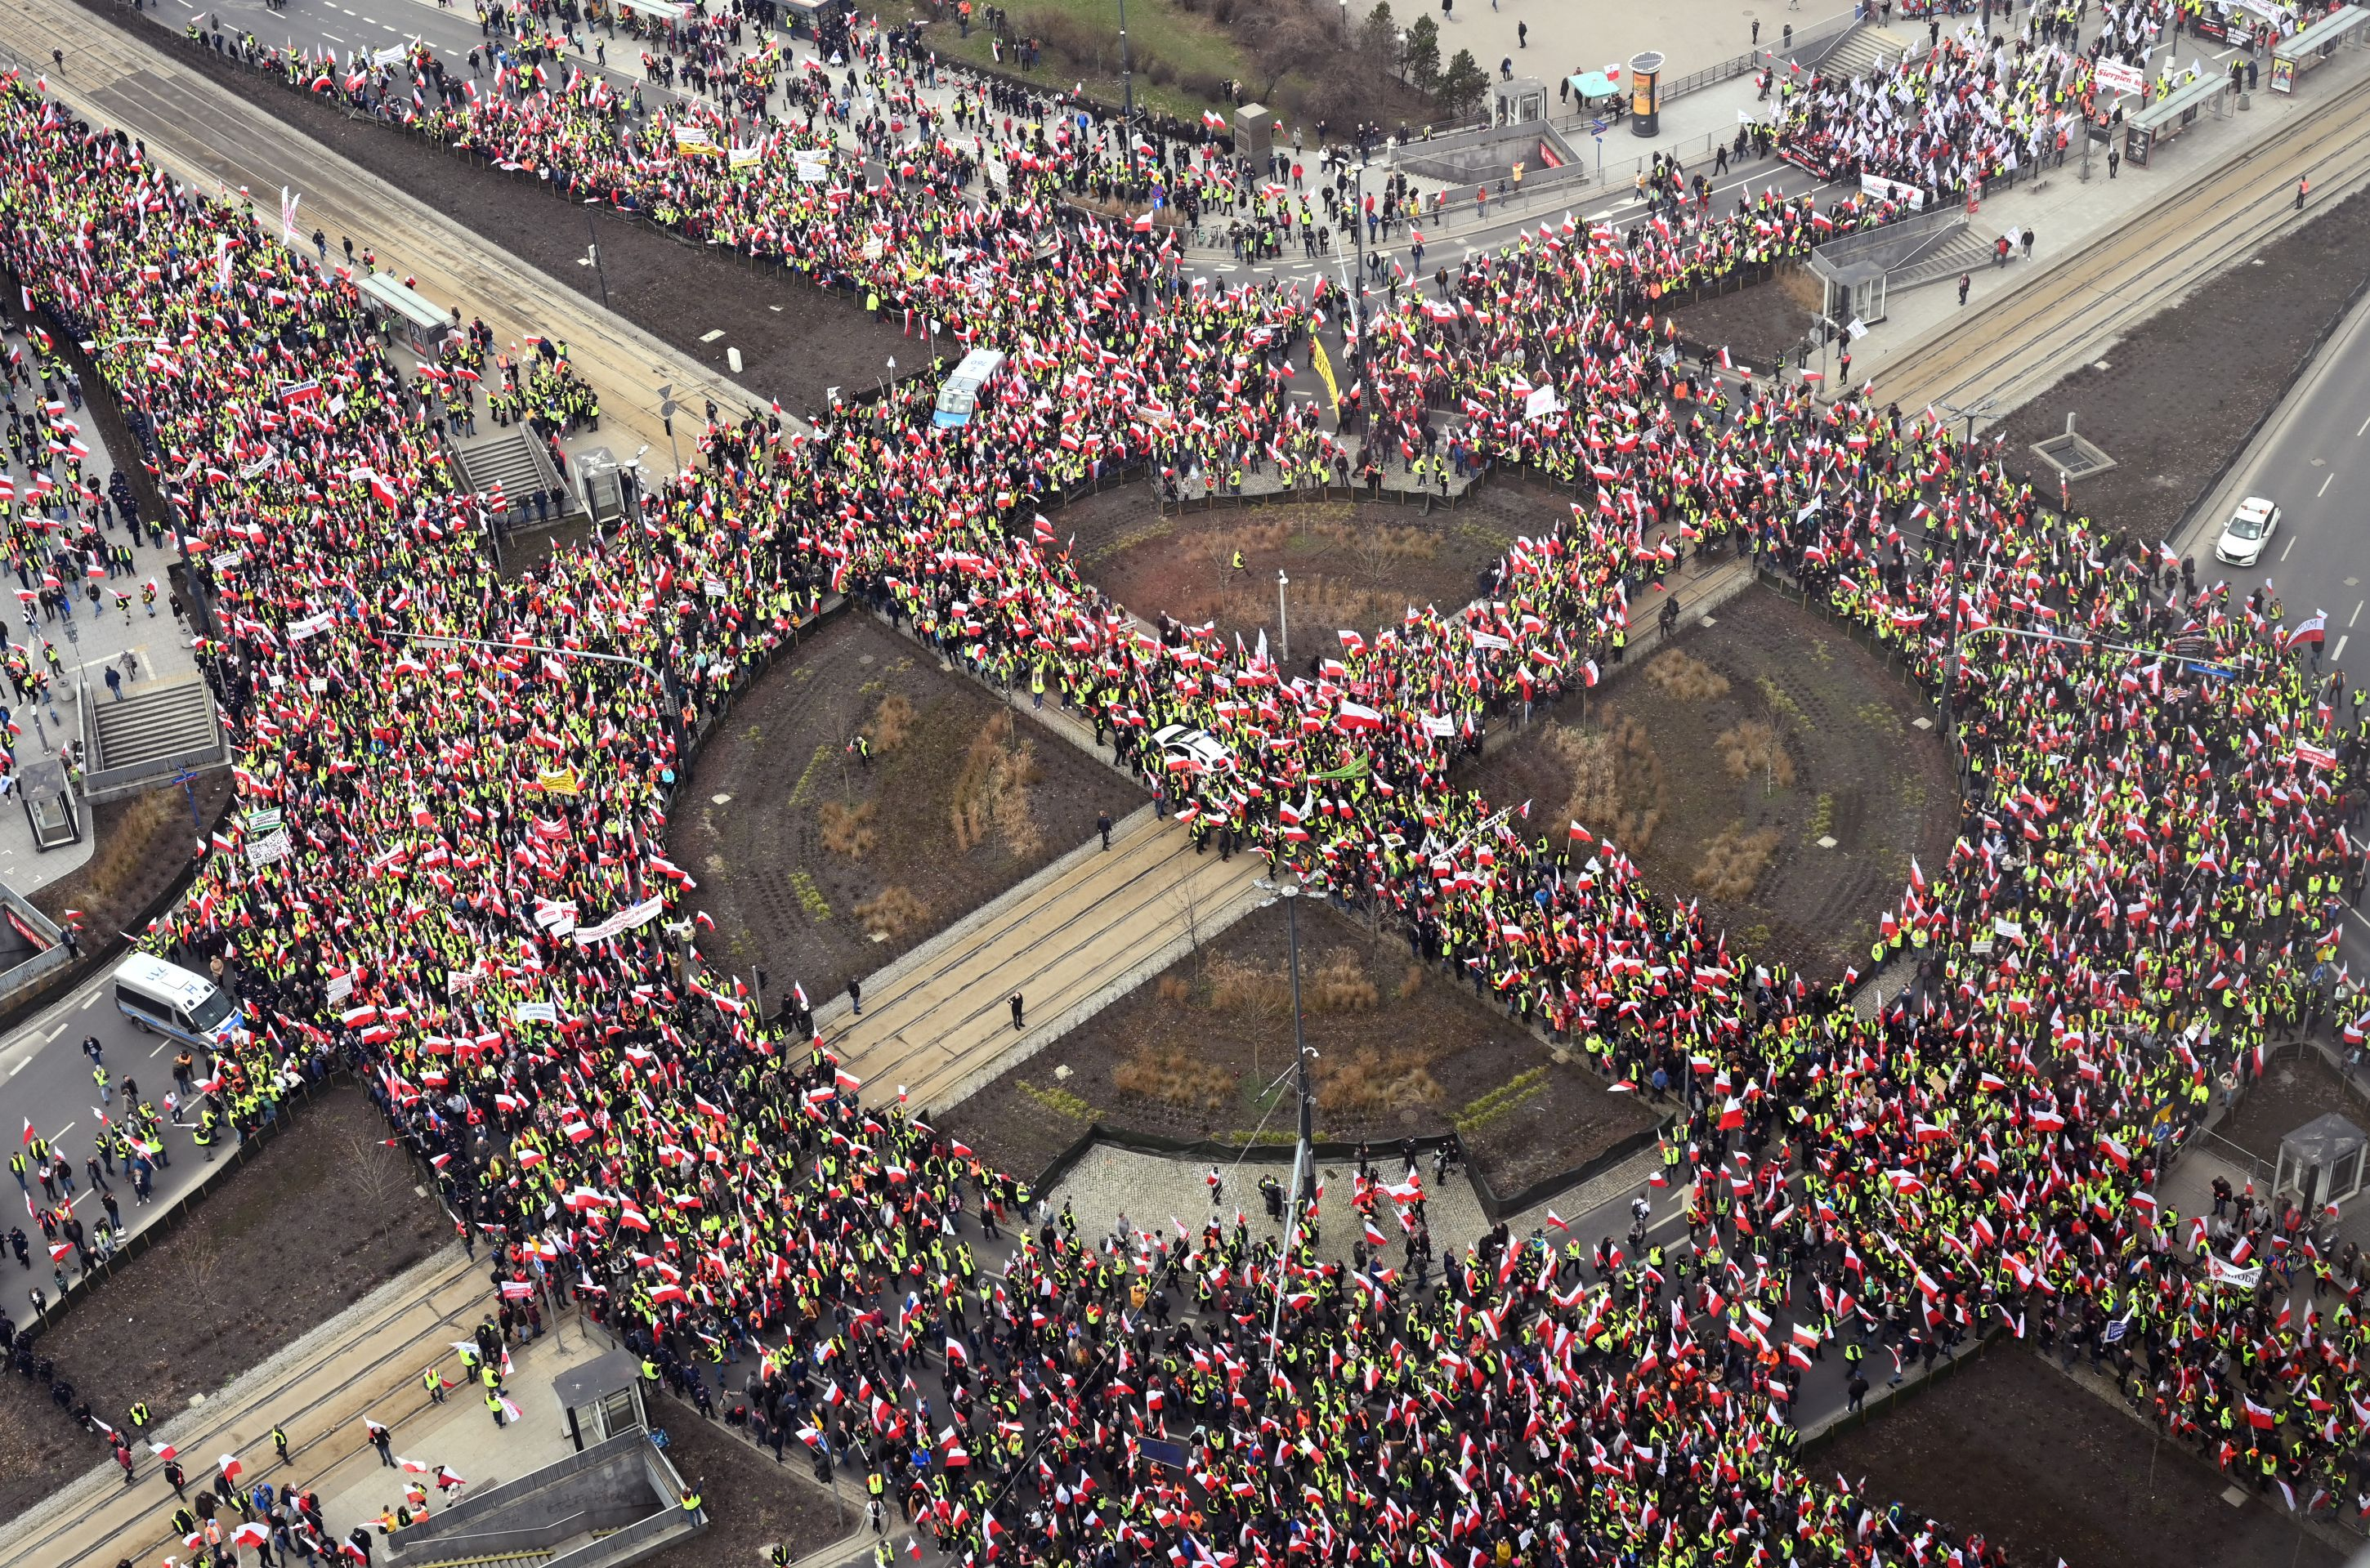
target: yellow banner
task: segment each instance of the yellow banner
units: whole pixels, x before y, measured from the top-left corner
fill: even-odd
[[[1340,394],[1334,372],[1321,341],[1312,340],[1311,362],[1328,387],[1337,412],[1340,405]]]

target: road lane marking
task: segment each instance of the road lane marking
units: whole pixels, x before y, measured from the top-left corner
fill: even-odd
[[[2284,563],[2292,550],[2295,537],[2292,533],[2284,547],[2279,560]]]
[[[2325,496],[2327,490],[2334,478],[2334,471],[2325,476],[2323,485],[2317,494],[2317,498],[2321,496]]]
[[[325,30],[321,36],[326,39],[342,44],[346,41],[338,35],[328,33]]]
[[[2339,641],[2330,656],[2332,664],[2341,658],[2345,647],[2349,639],[2349,635],[2341,634]]]
[[[2357,429],[2356,439],[2360,439],[2365,432],[2370,432],[2370,418],[2366,418],[2361,427]]]
[[[2363,609],[2364,601],[2358,601],[2354,610],[2346,623],[2349,628],[2356,623]]]
[[[85,1000],[81,1005],[81,1011],[86,1011],[99,1001],[99,993],[94,991],[89,997]]]
[[[43,1037],[45,1043],[53,1042],[63,1034],[68,1025],[64,1021],[61,1021],[57,1025],[46,1033]]]

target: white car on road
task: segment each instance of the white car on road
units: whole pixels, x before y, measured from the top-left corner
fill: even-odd
[[[2215,553],[2218,560],[2242,567],[2256,566],[2281,521],[2280,509],[2268,499],[2250,497],[2240,503],[2216,542]]]

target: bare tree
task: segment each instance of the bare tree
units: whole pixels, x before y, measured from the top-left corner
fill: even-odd
[[[175,1240],[181,1252],[180,1269],[191,1299],[201,1299],[211,1295],[212,1288],[220,1275],[224,1259],[213,1222],[202,1210],[184,1226]]]
[[[1202,951],[1202,929],[1203,897],[1190,878],[1179,885],[1172,895],[1178,905],[1179,915],[1185,926],[1190,950],[1198,956]]]
[[[375,1207],[394,1198],[401,1187],[415,1185],[414,1172],[408,1161],[379,1140],[356,1132],[348,1139],[347,1176],[357,1194]]]

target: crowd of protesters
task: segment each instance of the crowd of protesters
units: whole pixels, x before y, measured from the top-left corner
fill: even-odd
[[[1982,17],[1948,31],[1939,17],[1929,22],[1925,41],[1857,76],[1840,77],[1795,66],[1778,79],[1778,143],[1782,155],[1826,179],[1888,181],[1916,192],[1924,203],[1980,198],[1986,184],[2061,164],[2089,124],[2109,123],[2161,94],[2208,74],[2202,43],[2185,64],[2180,57],[2180,29],[2202,7],[2157,0],[2122,0],[2103,6],[2086,44],[2087,6],[2032,6],[2011,29],[2013,6],[2002,5],[1996,26],[1987,0]],[[2268,38],[2294,29],[2296,18],[2288,13],[2277,24],[2254,17]],[[2100,80],[2101,63],[2123,67],[2131,76]],[[2173,49],[2151,72],[2150,62],[2169,33]],[[2335,7],[2318,4],[2307,9],[2317,16]]]
[[[1862,1497],[1792,1457],[1794,1392],[1816,1359],[1927,1356],[1984,1333],[2114,1334],[2210,1458],[2298,1508],[2355,1508],[2368,1322],[2289,1288],[2323,1262],[2312,1218],[2264,1212],[2221,1236],[2153,1196],[2171,1139],[2280,1030],[2360,1009],[2332,971],[2340,903],[2358,892],[2362,710],[2318,677],[2318,628],[2058,514],[1936,420],[1677,353],[1653,304],[1685,277],[1764,257],[1839,220],[1807,200],[1614,229],[1550,224],[1460,269],[1447,299],[1395,296],[1358,325],[1363,364],[1335,431],[1287,406],[1292,352],[1340,301],[1183,286],[1158,235],[1054,221],[1059,136],[916,153],[914,174],[800,176],[793,132],[732,174],[729,127],[624,142],[567,104],[504,110],[514,148],[685,223],[779,248],[1013,356],[966,427],[938,428],[915,392],[796,433],[761,411],[706,429],[699,465],[643,498],[617,535],[505,580],[478,552],[487,498],[451,492],[427,420],[476,398],[474,365],[450,350],[423,398],[380,346],[350,284],[16,82],[0,103],[0,257],[51,321],[94,343],[207,579],[221,635],[200,650],[238,737],[241,801],[283,814],[293,853],[254,864],[235,824],[155,944],[218,970],[247,1004],[252,1038],[212,1065],[230,1095],[350,1053],[513,1298],[581,1299],[688,1390],[749,1357],[768,1417],[820,1454],[852,1459],[925,1536],[964,1561],[1383,1562],[1996,1562],[1996,1545]],[[1558,1236],[1487,1238],[1422,1291],[1376,1247],[1345,1265],[1303,1227],[1280,1250],[1227,1223],[1087,1241],[1033,1220],[1034,1196],[748,1001],[698,956],[696,880],[663,854],[664,812],[698,720],[832,591],[859,595],[992,680],[1041,679],[1154,776],[1189,830],[1217,825],[1329,893],[1386,904],[1420,951],[1579,1044],[1616,1082],[1690,1085],[1662,1179],[1685,1196],[1690,1246],[1621,1259]],[[1625,649],[1633,603],[1688,549],[1751,549],[1887,639],[1952,703],[1969,806],[1948,865],[1913,875],[1870,961],[1905,955],[1904,987],[1878,1017],[1727,944],[1582,823],[1537,827],[1455,784],[1449,765],[1492,715],[1588,683]],[[1449,428],[1477,461],[1528,464],[1575,486],[1571,520],[1511,548],[1474,606],[1417,612],[1290,670],[1183,625],[1149,633],[1084,581],[1036,510],[1090,464],[1317,464],[1348,443],[1415,464]],[[1360,1182],[1372,1234],[1415,1253],[1424,1189],[1413,1173]],[[1207,728],[1232,759],[1210,773],[1143,743],[1169,721]],[[973,1255],[972,1221],[1019,1230],[1000,1279]],[[1009,182],[974,204],[967,176],[994,158]],[[1159,1432],[1188,1434],[1181,1469],[1145,1455]]]

